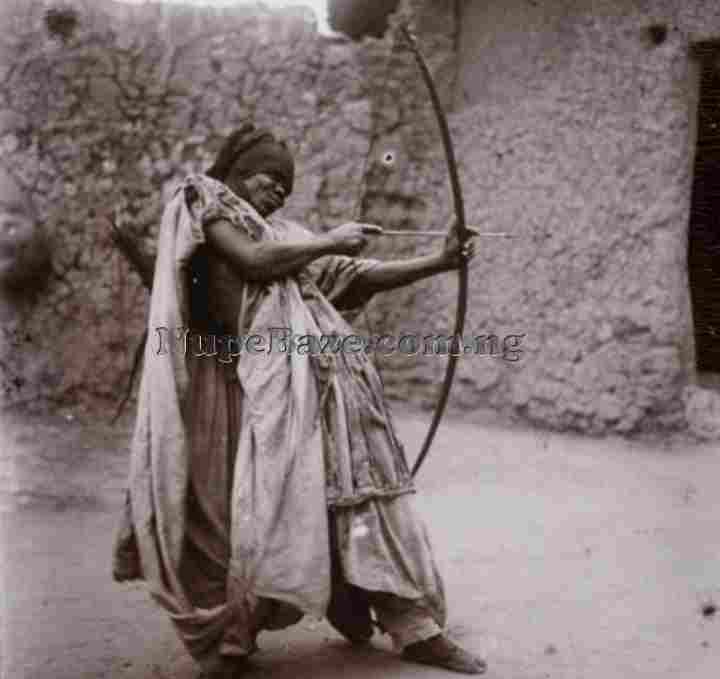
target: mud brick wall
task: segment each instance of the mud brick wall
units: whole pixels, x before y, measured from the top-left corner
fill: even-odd
[[[672,0],[577,2],[512,0],[505,2],[462,2],[459,78],[454,100],[453,131],[459,146],[469,218],[487,229],[510,231],[520,237],[510,243],[485,241],[473,273],[469,319],[472,328],[526,333],[523,360],[510,365],[497,361],[464,361],[461,374],[476,387],[475,405],[511,412],[547,426],[593,432],[625,432],[678,426],[718,433],[709,423],[719,406],[717,395],[691,386],[695,378],[692,310],[688,288],[687,251],[700,65],[690,52],[694,43],[720,38],[720,6],[713,2],[686,3]]]
[[[456,73],[442,73],[442,64],[435,64],[436,79],[449,88],[450,123],[459,157],[469,223],[491,231],[508,231],[517,237],[511,241],[481,240],[480,254],[472,269],[468,321],[468,336],[524,334],[521,360],[514,362],[471,356],[461,359],[454,403],[470,411],[488,408],[559,429],[573,429],[592,433],[654,431],[686,427],[706,439],[720,436],[718,393],[698,387],[687,256],[700,68],[692,45],[720,38],[720,7],[710,1],[650,0],[630,4],[620,0],[472,2],[453,3],[413,2],[424,45],[435,40],[434,53],[457,49]],[[449,328],[454,303],[452,283],[415,287],[417,295],[401,300],[412,308],[412,322],[421,327]],[[447,209],[448,194],[441,157],[427,158],[423,199]],[[417,393],[424,393],[427,366],[405,361],[395,369],[411,384]],[[434,36],[432,11],[445,11],[445,34]]]
[[[435,118],[410,53],[386,39],[355,42],[317,35],[311,16],[300,10],[276,12],[238,7],[215,9],[169,5],[120,5],[109,0],[41,2],[4,3],[3,66],[0,76],[0,177],[4,192],[28,197],[34,218],[20,233],[27,248],[0,232],[0,246],[16,255],[49,251],[51,268],[3,295],[3,391],[6,402],[108,404],[120,398],[145,321],[148,294],[110,242],[106,215],[152,246],[164,197],[185,173],[206,169],[226,133],[250,117],[287,137],[298,159],[296,190],[284,212],[319,231],[355,217],[394,228],[441,228],[453,211]],[[513,241],[483,240],[472,270],[468,335],[524,335],[518,362],[474,355],[462,358],[451,404],[470,413],[486,408],[551,427],[602,433],[688,426],[685,404],[708,414],[716,400],[687,390],[694,378],[692,328],[686,261],[697,73],[688,44],[720,34],[720,15],[712,3],[646,2],[468,2],[406,1],[446,105],[460,163],[470,224],[517,234]],[[448,274],[375,299],[358,331],[445,333],[453,326],[456,278]],[[425,406],[434,404],[445,363],[443,356],[395,356],[379,359],[389,395]],[[410,256],[437,246],[437,242],[386,238],[369,254],[381,257]],[[77,22],[47,24],[47,8],[74,9]],[[647,26],[660,22],[670,27],[662,45],[652,42]],[[21,270],[34,271],[46,260],[40,256]]]
[[[593,2],[543,3],[542,9],[524,2],[465,4],[462,80],[455,104],[463,108],[462,125],[474,132],[466,137],[467,184],[478,188],[470,193],[471,209],[487,209],[489,223],[522,234],[521,241],[509,249],[486,251],[484,288],[475,293],[473,309],[498,324],[512,319],[528,332],[529,359],[505,386],[488,395],[489,403],[511,405],[535,420],[592,431],[628,430],[683,418],[681,393],[693,373],[693,333],[686,260],[698,74],[688,49],[692,43],[720,34],[720,12],[713,2],[684,3],[657,0],[643,3]],[[668,29],[664,42],[656,43],[649,28],[657,24]]]
[[[220,9],[154,4],[78,2],[9,2],[2,7],[3,20],[14,27],[2,35],[0,169],[4,196],[21,195],[33,217],[29,225],[3,224],[0,244],[9,255],[1,263],[17,285],[3,287],[3,397],[6,403],[80,403],[104,407],[121,396],[145,322],[148,297],[139,280],[109,239],[108,216],[152,249],[164,198],[183,175],[207,168],[226,134],[248,119],[269,126],[288,140],[296,155],[298,176],[286,213],[320,231],[357,216],[395,227],[428,225],[437,212],[423,197],[429,185],[443,178],[426,176],[426,159],[436,153],[437,137],[410,55],[378,39],[359,43],[318,35],[312,15],[301,9],[276,12],[243,6]],[[48,275],[24,278],[28,253],[51,251]],[[378,330],[395,315],[395,300],[378,301],[374,322]],[[408,365],[391,382],[400,396]],[[413,250],[406,241],[391,245],[397,256]],[[429,398],[433,373],[424,378],[428,391],[414,395]],[[451,51],[433,58],[440,65],[452,59]],[[395,156],[391,163],[381,161],[389,148]]]

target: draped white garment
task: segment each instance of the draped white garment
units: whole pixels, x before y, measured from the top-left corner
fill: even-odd
[[[142,576],[156,599],[169,611],[192,652],[194,643],[198,654],[220,636],[240,602],[274,599],[322,617],[330,598],[330,550],[328,540],[328,507],[337,528],[344,575],[353,585],[425,601],[441,626],[445,617],[443,590],[426,533],[411,504],[412,483],[372,361],[363,353],[303,354],[293,350],[242,354],[235,365],[241,401],[239,438],[235,454],[229,515],[228,600],[207,609],[192,603],[192,584],[180,573],[186,534],[192,457],[200,445],[189,436],[198,404],[188,397],[192,385],[182,342],[171,342],[158,354],[157,328],[171,333],[190,327],[190,260],[205,242],[204,226],[218,218],[226,219],[255,240],[314,237],[293,222],[263,219],[252,207],[219,182],[198,174],[185,180],[166,207],[161,225],[148,326],[150,339],[146,348],[132,448],[128,502],[115,550],[115,576],[120,581]],[[290,328],[295,335],[352,334],[352,330],[331,302],[346,293],[356,275],[376,263],[344,256],[319,259],[299,275],[263,284],[239,280],[224,293],[237,302],[236,334],[269,337],[275,328]],[[213,362],[213,356],[194,359]]]

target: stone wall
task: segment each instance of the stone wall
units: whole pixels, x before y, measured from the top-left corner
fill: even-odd
[[[3,392],[5,403],[97,403],[102,407],[122,394],[145,321],[148,297],[139,280],[110,241],[108,216],[152,249],[164,197],[185,174],[206,169],[225,135],[248,118],[272,128],[289,141],[297,157],[298,177],[285,214],[320,230],[358,216],[398,227],[429,223],[435,213],[422,197],[430,181],[423,172],[426,158],[437,152],[432,118],[423,112],[425,93],[413,74],[412,56],[386,42],[371,39],[363,44],[318,35],[312,15],[301,9],[278,12],[243,6],[221,9],[156,4],[130,5],[101,1],[17,2],[2,5],[3,21],[14,29],[2,35],[0,142],[3,195],[21,195],[31,214],[19,234],[17,220],[1,224],[0,247],[10,255],[2,260]],[[28,279],[21,253],[51,251],[49,271]],[[379,302],[376,326],[393,316],[394,301]],[[413,249],[402,241],[390,247],[400,255]],[[442,66],[453,54],[439,52],[433,61]]]

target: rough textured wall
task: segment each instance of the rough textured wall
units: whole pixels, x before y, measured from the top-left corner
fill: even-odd
[[[128,369],[146,311],[145,293],[109,240],[105,215],[111,215],[138,235],[153,240],[161,203],[161,193],[180,175],[205,168],[224,131],[248,115],[271,118],[274,125],[297,141],[304,140],[304,127],[320,106],[310,93],[323,70],[312,52],[317,50],[313,27],[303,16],[256,16],[250,12],[200,11],[176,6],[172,11],[158,5],[135,7],[107,2],[65,3],[59,6],[75,14],[76,26],[65,34],[50,33],[43,2],[5,4],[6,21],[16,29],[3,35],[2,120],[2,168],[31,200],[35,216],[53,253],[50,280],[33,304],[23,296],[3,334],[10,345],[4,388],[11,401],[40,398],[66,399],[116,395]],[[297,205],[301,211],[309,185],[301,180]]]
[[[50,271],[0,294],[3,317],[2,386],[6,403],[117,400],[122,393],[145,319],[148,298],[136,275],[110,243],[107,215],[151,246],[154,240],[163,198],[185,173],[206,169],[226,133],[248,118],[270,126],[288,139],[296,154],[299,177],[286,213],[320,230],[362,214],[395,226],[427,224],[433,212],[423,199],[429,181],[424,173],[425,157],[435,154],[437,141],[431,117],[423,113],[425,94],[412,74],[412,56],[377,39],[360,44],[318,36],[312,17],[301,10],[275,13],[254,8],[214,9],[153,4],[140,6],[78,0],[74,2],[8,2],[2,6],[3,21],[14,28],[2,36],[0,140],[4,195],[22,194],[30,201],[33,220],[19,243],[17,222],[1,224],[0,245],[15,258],[15,274],[24,268],[18,250],[33,251],[44,242],[52,252]],[[397,297],[379,302],[378,323],[392,317]],[[381,254],[401,254],[412,249],[404,242],[378,249]],[[440,50],[432,61],[449,72],[450,52]],[[442,7],[429,13],[429,19],[446,18]],[[391,163],[383,161],[388,148],[396,153]],[[55,8],[48,23],[46,7]]]
[[[446,105],[454,103],[451,125],[460,159],[470,224],[519,235],[514,241],[484,240],[473,272],[467,335],[524,335],[519,362],[479,355],[462,358],[452,404],[468,410],[490,408],[555,427],[606,433],[684,424],[682,392],[691,376],[692,342],[685,256],[696,79],[687,43],[720,33],[719,13],[710,3],[650,2],[470,2],[407,1]],[[242,9],[213,10],[169,5],[130,6],[75,1],[79,22],[70,36],[50,38],[40,2],[6,2],[2,9],[13,29],[3,35],[4,67],[0,80],[2,167],[31,198],[37,226],[26,240],[48,242],[53,256],[49,278],[3,302],[4,392],[9,401],[117,399],[124,385],[146,313],[146,296],[135,275],[111,246],[103,214],[112,213],[127,228],[152,242],[164,195],[184,173],[205,168],[225,133],[250,116],[288,137],[297,154],[299,177],[286,213],[320,230],[355,216],[396,228],[442,227],[452,210],[436,123],[410,53],[387,40],[356,43],[319,37],[307,15]],[[376,299],[359,330],[447,334],[454,316],[455,278],[449,274]],[[379,360],[390,395],[425,405],[435,403],[444,357],[398,355]],[[388,237],[370,254],[404,256],[431,249],[436,243]],[[646,28],[664,20],[671,26],[666,42],[655,46]],[[708,414],[704,395],[684,394],[695,411]]]
[[[463,2],[460,73],[452,125],[461,155],[470,219],[488,228],[511,231],[520,237],[510,243],[485,241],[473,277],[470,317],[475,328],[526,333],[523,359],[514,365],[465,361],[465,372],[478,387],[477,404],[512,411],[539,422],[593,432],[628,431],[683,422],[681,391],[692,376],[692,326],[686,261],[697,71],[689,55],[689,43],[720,35],[720,6],[713,2],[647,1],[555,1],[539,3],[510,0],[503,2]],[[668,25],[667,40],[657,45],[647,28],[656,23]]]

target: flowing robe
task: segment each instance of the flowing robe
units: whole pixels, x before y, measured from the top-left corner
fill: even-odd
[[[131,448],[131,469],[126,505],[113,556],[116,580],[145,579],[154,598],[166,609],[190,652],[200,660],[214,652],[245,654],[253,650],[257,631],[296,622],[303,613],[323,616],[331,595],[330,530],[334,531],[343,578],[357,587],[420,601],[441,626],[445,619],[444,593],[425,530],[411,505],[412,481],[373,363],[364,351],[303,352],[275,346],[262,352],[243,351],[234,359],[220,335],[274,337],[282,327],[299,336],[349,336],[354,332],[332,303],[362,298],[352,284],[358,274],[376,265],[375,261],[346,257],[322,257],[297,275],[263,283],[248,281],[205,243],[204,226],[223,218],[255,241],[314,238],[310,232],[287,220],[264,219],[225,185],[203,175],[193,175],[178,187],[165,209],[161,225],[136,423]],[[203,357],[187,336],[186,330],[206,332]],[[224,345],[215,355],[210,340]]]

